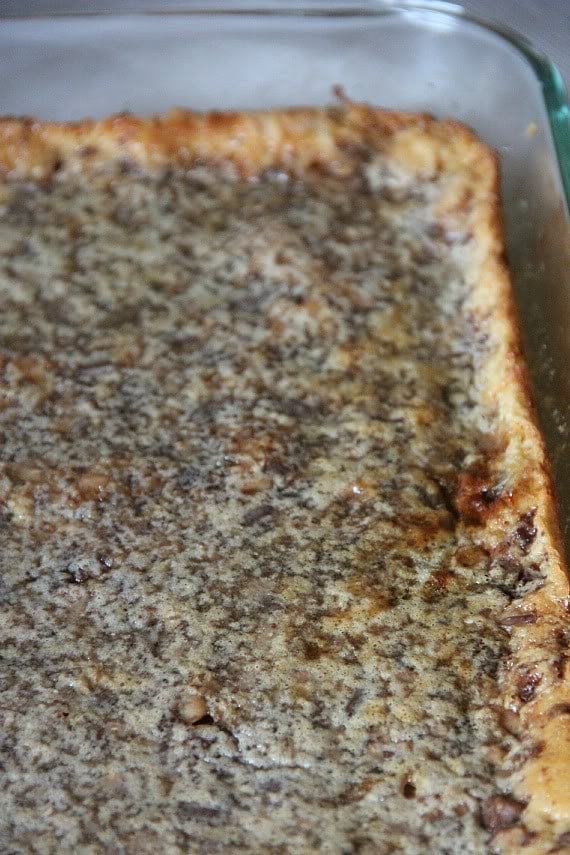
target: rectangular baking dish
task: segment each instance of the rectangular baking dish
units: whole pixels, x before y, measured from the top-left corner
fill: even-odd
[[[560,76],[554,66],[522,38],[468,17],[459,5],[440,2],[358,3],[288,2],[284,8],[275,3],[210,2],[202,4],[121,3],[121,15],[101,3],[7,3],[0,12],[0,114],[34,115],[44,119],[69,120],[127,110],[146,115],[180,105],[197,110],[263,108],[331,103],[334,85],[341,85],[348,97],[389,108],[428,112],[453,117],[473,127],[500,155],[507,245],[536,400],[553,467],[566,543],[570,546],[570,224],[567,210],[570,191],[570,114]]]

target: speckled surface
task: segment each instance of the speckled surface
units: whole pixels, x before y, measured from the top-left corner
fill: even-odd
[[[302,185],[279,174],[245,184],[198,170],[153,178],[127,174],[82,178],[66,175],[40,185],[12,184],[0,220],[1,488],[2,852],[74,853],[243,852],[479,853],[487,849],[479,805],[497,790],[493,762],[508,743],[493,714],[496,668],[509,640],[495,620],[520,578],[520,562],[497,564],[459,528],[450,486],[458,472],[484,455],[486,422],[474,381],[477,341],[463,308],[467,290],[460,273],[471,236],[444,231],[433,216],[439,183],[414,184],[378,160],[345,181],[320,175]]]

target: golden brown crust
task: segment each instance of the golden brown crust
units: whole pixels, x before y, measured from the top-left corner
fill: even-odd
[[[0,171],[11,176],[45,177],[62,165],[81,170],[114,161],[126,161],[147,169],[190,165],[201,162],[231,164],[245,177],[257,175],[265,169],[287,168],[301,173],[308,168],[320,165],[341,174],[354,168],[353,147],[390,148],[396,139],[400,157],[409,165],[456,171],[475,167],[480,144],[466,129],[454,122],[437,122],[427,115],[372,111],[364,107],[352,106],[348,109],[313,110],[297,109],[279,113],[214,113],[203,115],[176,110],[161,117],[144,119],[129,115],[120,115],[99,121],[85,121],[73,124],[40,122],[30,119],[4,119],[0,124]],[[429,138],[435,145],[425,146]]]
[[[534,549],[548,559],[545,585],[538,591],[521,599],[516,610],[522,614],[533,612],[540,618],[533,624],[520,624],[512,634],[513,667],[504,677],[505,706],[517,707],[524,733],[537,748],[536,755],[529,758],[516,775],[514,792],[529,803],[523,815],[524,823],[534,837],[528,840],[519,832],[505,832],[497,840],[506,851],[518,851],[524,842],[526,852],[550,852],[550,844],[567,832],[570,815],[570,717],[563,712],[570,701],[570,682],[563,663],[556,674],[547,674],[548,683],[531,703],[512,703],[512,695],[518,692],[511,682],[515,674],[524,668],[531,673],[534,669],[544,677],[544,661],[550,659],[550,673],[559,654],[556,638],[561,626],[566,625],[569,587],[552,481],[543,439],[539,429],[522,349],[519,323],[508,269],[503,256],[504,241],[500,207],[499,171],[495,165],[493,194],[496,200],[481,219],[478,235],[488,234],[489,250],[474,297],[475,303],[489,299],[487,323],[491,325],[495,338],[495,353],[488,360],[482,380],[487,397],[496,404],[498,421],[509,440],[504,456],[520,468],[517,481],[525,487],[517,497],[516,506],[522,513],[528,507],[536,508],[534,523],[539,534]]]
[[[382,150],[393,162],[422,177],[445,173],[449,187],[439,213],[443,223],[467,225],[477,237],[478,261],[467,272],[472,294],[468,309],[475,327],[484,329],[490,340],[477,372],[480,392],[494,416],[493,430],[503,440],[488,467],[510,473],[510,499],[485,515],[479,538],[498,552],[528,513],[537,532],[528,549],[546,573],[545,586],[510,605],[509,616],[536,614],[534,622],[512,621],[512,662],[502,671],[502,691],[505,710],[518,712],[527,743],[537,747],[513,778],[512,790],[526,804],[521,827],[502,832],[494,840],[504,851],[546,852],[570,827],[570,681],[559,640],[568,623],[569,590],[552,488],[543,441],[536,422],[523,360],[509,274],[504,259],[496,157],[469,130],[451,121],[439,122],[427,116],[378,111],[354,104],[328,110],[298,109],[279,113],[221,114],[199,115],[177,110],[161,118],[143,119],[125,115],[70,125],[11,119],[0,121],[0,171],[7,176],[44,178],[62,165],[73,170],[93,169],[111,161],[127,161],[146,169],[161,169],[170,165],[229,164],[244,177],[253,177],[267,169],[285,169],[301,176],[308,168],[322,168],[343,174],[351,172],[355,147]],[[528,703],[521,695],[520,674],[538,674],[540,689]]]

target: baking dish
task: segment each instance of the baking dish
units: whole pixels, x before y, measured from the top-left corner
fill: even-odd
[[[3,3],[0,30],[0,114],[30,114],[45,119],[71,120],[126,110],[147,114],[178,106],[201,110],[326,104],[333,100],[333,87],[339,84],[350,98],[389,108],[426,111],[442,116],[451,116],[473,127],[500,155],[507,245],[537,405],[553,465],[566,543],[570,544],[570,331],[570,224],[567,211],[570,191],[570,115],[562,82],[556,68],[521,37],[470,18],[459,5],[441,2],[385,3],[327,3],[311,0],[286,4],[228,2],[160,4],[142,1],[122,3],[120,15],[105,3],[73,4],[34,3],[32,15],[18,4]]]

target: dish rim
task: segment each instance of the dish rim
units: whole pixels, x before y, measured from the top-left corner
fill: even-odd
[[[337,4],[327,0],[209,0],[168,0],[164,3],[154,0],[126,0],[119,9],[104,0],[95,0],[83,6],[76,0],[65,0],[56,4],[51,0],[36,2],[33,8],[22,8],[21,0],[6,0],[0,9],[0,21],[75,18],[121,18],[127,16],[160,16],[211,17],[224,16],[272,18],[281,17],[313,18],[384,17],[395,16],[433,23],[456,25],[457,21],[464,21],[493,34],[514,49],[532,70],[539,84],[555,149],[567,215],[570,219],[570,103],[563,79],[555,63],[526,37],[511,27],[467,11],[463,5],[449,0],[343,0]]]

